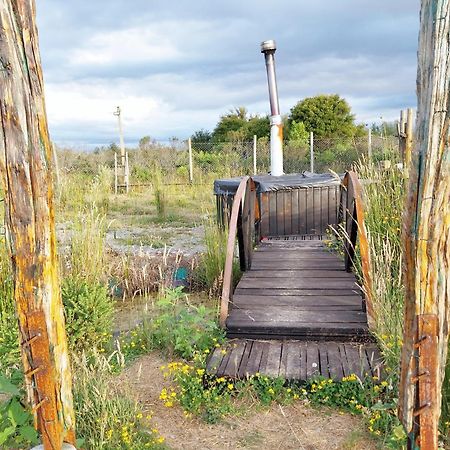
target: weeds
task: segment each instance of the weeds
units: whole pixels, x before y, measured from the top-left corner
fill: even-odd
[[[105,275],[105,239],[107,228],[105,216],[99,213],[97,208],[94,206],[88,210],[80,213],[74,223],[73,228],[73,234],[70,247],[69,267],[64,271],[74,277],[94,283],[104,281]]]
[[[123,392],[123,387],[119,390],[111,375],[111,367],[108,359],[98,353],[92,357],[82,356],[74,361],[75,368],[74,399],[76,411],[77,432],[80,437],[79,445],[88,450],[106,449],[111,450],[125,450],[158,449],[163,448],[164,439],[151,424],[151,416],[143,417],[135,400]]]
[[[154,197],[155,204],[157,211],[157,215],[159,219],[165,218],[167,210],[167,199],[163,184],[162,183],[162,175],[160,167],[155,166],[152,185],[153,185]]]
[[[159,314],[153,318],[144,318],[143,323],[129,334],[121,343],[121,347],[127,356],[136,356],[152,349],[162,350],[170,356],[175,355],[188,360],[193,358],[196,353],[208,352],[215,345],[224,341],[224,333],[218,326],[214,311],[203,306],[192,305],[180,287],[166,290],[164,294],[155,304]]]
[[[62,288],[62,296],[66,317],[66,329],[71,350],[79,352],[92,350],[94,348],[102,349],[110,341],[112,331],[114,308],[114,303],[109,294],[107,288],[103,284],[82,280],[77,278],[69,277],[63,281]]]
[[[201,255],[198,266],[195,273],[195,283],[204,288],[208,289],[211,296],[217,297],[220,293],[222,289],[223,279],[223,274],[226,258],[226,252],[228,236],[228,230],[220,227],[211,219],[204,222],[206,252]],[[239,266],[236,261],[233,265],[233,279],[238,281],[240,272]]]

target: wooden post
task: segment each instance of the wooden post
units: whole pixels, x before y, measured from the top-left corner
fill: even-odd
[[[129,165],[128,152],[126,152],[125,157],[125,188],[127,195],[129,192]]]
[[[450,57],[449,39],[450,31],[450,0],[422,0],[421,4],[417,83],[418,113],[409,177],[407,205],[403,220],[405,297],[405,318],[401,368],[399,407],[399,416],[410,437],[409,447],[419,446],[421,450],[434,450],[438,448],[438,425],[441,409],[441,394],[447,355],[448,335],[450,320],[450,248],[448,244],[450,217],[450,164],[449,131],[450,114],[448,108],[449,101]]]
[[[406,122],[406,118],[405,120],[406,115],[402,109],[400,112],[400,118],[398,126],[398,138],[399,152],[401,156],[403,163],[404,167],[406,167],[405,158],[405,154]]]
[[[372,160],[372,130],[370,127],[368,130],[368,156],[369,164]]]
[[[412,108],[407,108],[407,115],[405,129],[405,134],[404,155],[404,159],[405,169],[408,170],[411,164],[411,157],[413,142],[413,112]]]
[[[117,152],[115,152],[114,155],[114,190],[116,196],[118,193],[118,167],[117,156]]]
[[[192,184],[193,182],[193,164],[192,147],[191,138],[189,138],[188,141],[188,145],[189,163],[189,183]]]
[[[310,172],[313,173],[314,173],[314,136],[313,132],[310,132]]]
[[[14,295],[19,327],[19,332],[27,393],[35,415],[35,423],[41,434],[45,450],[61,449],[63,442],[75,444],[75,425],[72,396],[70,367],[59,281],[53,197],[52,152],[46,117],[43,80],[35,16],[35,2],[31,0],[0,0],[0,56],[2,79],[0,86],[0,170],[5,196],[5,217],[14,278]]]
[[[257,137],[255,134],[253,137],[253,174],[256,175],[257,173]]]

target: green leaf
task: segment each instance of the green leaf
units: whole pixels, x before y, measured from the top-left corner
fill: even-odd
[[[0,432],[0,445],[1,445],[7,441],[7,440],[11,435],[15,433],[16,428],[15,426],[11,426],[4,429],[4,430]]]
[[[23,425],[25,426],[20,427],[19,432],[20,436],[27,441],[29,441],[35,444],[38,440],[38,435],[36,431],[32,426],[28,425]]]
[[[18,388],[12,383],[11,383],[9,379],[2,375],[0,375],[0,392],[5,394],[18,395],[20,393]]]
[[[77,439],[76,440],[76,446],[77,448],[81,448],[85,443],[85,438],[79,438]]]
[[[29,414],[19,402],[16,398],[13,398],[10,403],[7,412],[7,414],[10,419],[12,424],[16,426],[22,425],[29,419]]]

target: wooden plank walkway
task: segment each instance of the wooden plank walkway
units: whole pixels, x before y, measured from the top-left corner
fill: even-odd
[[[354,374],[362,379],[367,376],[383,377],[381,356],[376,344],[370,343],[360,344],[356,343],[342,342],[305,341],[255,340],[240,339],[229,341],[226,348],[216,348],[209,359],[207,366],[208,373],[219,377],[223,376],[242,379],[258,373],[270,377],[279,377],[294,381],[305,381],[316,376],[321,376],[339,381],[344,377]]]
[[[335,254],[329,251],[321,240],[287,238],[264,239],[254,252],[251,269],[244,273],[234,292],[230,313],[226,322],[227,334],[229,338],[260,339],[295,339],[311,341],[337,341],[342,342],[371,340],[367,325],[367,321],[361,289],[356,282],[354,275],[344,270],[344,262]]]

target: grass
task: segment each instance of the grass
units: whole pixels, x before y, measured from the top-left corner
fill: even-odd
[[[75,277],[92,282],[104,281],[105,275],[105,265],[106,261],[105,240],[106,232],[108,227],[105,216],[99,212],[94,204],[91,208],[81,211],[77,216],[73,224],[73,235],[71,240],[69,257],[68,258],[68,267],[64,267],[63,273],[69,273]]]
[[[74,400],[76,411],[77,434],[79,438],[78,446],[91,450],[103,449],[116,450],[122,450],[164,449],[164,439],[151,423],[151,416],[143,416],[136,401],[121,388],[117,384],[111,374],[112,370],[109,359],[98,353],[88,357],[84,355],[75,359],[74,365],[75,367]]]
[[[367,230],[372,268],[373,289],[371,293],[374,311],[376,311],[375,326],[375,331],[389,367],[394,370],[398,367],[402,342],[403,328],[404,289],[403,284],[402,264],[401,217],[403,208],[405,191],[405,180],[401,172],[396,167],[385,170],[378,170],[372,165],[361,165],[357,168],[360,179],[372,181],[363,185],[363,194],[365,201],[365,222]]]

